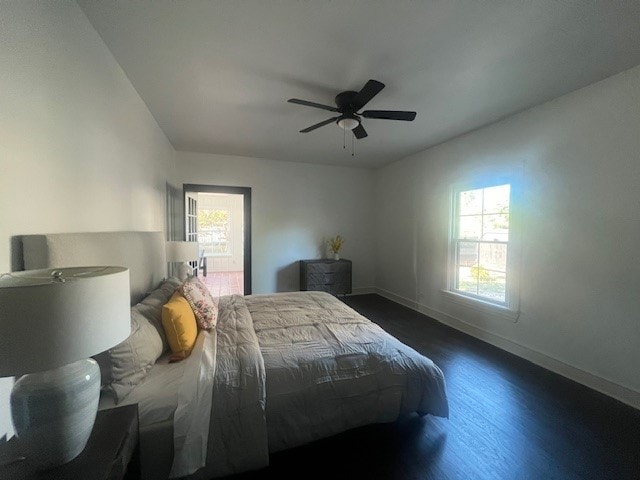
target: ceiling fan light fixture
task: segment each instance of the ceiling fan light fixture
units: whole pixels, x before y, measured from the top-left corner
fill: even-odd
[[[339,126],[345,130],[352,130],[356,128],[360,123],[358,119],[353,117],[342,117],[337,122]]]

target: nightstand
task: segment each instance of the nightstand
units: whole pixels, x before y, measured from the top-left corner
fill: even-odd
[[[80,455],[68,463],[50,470],[35,472],[28,459],[23,461],[0,467],[0,479],[16,479],[27,480],[31,479],[80,480],[134,480],[140,478],[138,414],[137,404],[98,411],[92,433],[85,448]],[[10,442],[18,442],[14,437]]]

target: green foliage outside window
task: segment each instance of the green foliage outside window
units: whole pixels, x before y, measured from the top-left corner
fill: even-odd
[[[227,225],[228,221],[229,213],[227,210],[198,210],[198,224],[200,228],[205,229],[210,229],[222,226]]]
[[[476,264],[470,268],[470,272],[472,277],[477,281],[483,282],[487,282],[492,280],[488,270]]]

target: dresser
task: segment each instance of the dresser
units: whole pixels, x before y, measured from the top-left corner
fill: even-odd
[[[317,260],[300,260],[300,289],[304,291],[324,291],[336,295],[344,295],[352,293],[352,261],[344,259],[337,260],[327,259],[321,259]]]

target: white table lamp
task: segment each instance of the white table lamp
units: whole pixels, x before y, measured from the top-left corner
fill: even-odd
[[[21,453],[40,470],[60,465],[74,459],[84,448],[93,428],[98,406],[100,386],[100,373],[97,363],[88,357],[106,350],[126,339],[130,333],[130,298],[128,269],[120,267],[78,267],[27,271],[0,275],[0,377],[23,375],[16,383],[11,393],[11,413]]]
[[[188,278],[191,268],[187,262],[197,260],[199,255],[199,246],[198,242],[177,241],[168,241],[166,244],[166,256],[168,262],[179,262],[181,263],[178,270],[178,278],[181,280],[185,280]]]

